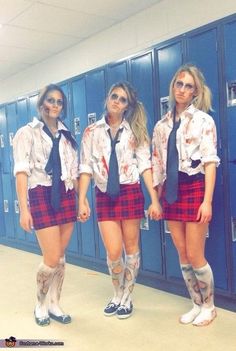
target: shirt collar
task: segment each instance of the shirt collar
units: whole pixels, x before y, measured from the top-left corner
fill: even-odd
[[[187,109],[182,112],[180,116],[181,119],[188,117],[189,118],[193,118],[194,114],[195,113],[197,109],[196,108],[192,103],[191,105],[189,105]],[[170,120],[172,123],[172,111],[174,110],[169,110],[162,118],[161,120],[164,122],[168,122],[169,124]]]
[[[34,117],[32,121],[27,124],[33,128],[40,128],[42,129],[44,125],[44,123],[36,117]],[[63,123],[59,120],[58,121],[58,130],[68,130]]]
[[[106,132],[109,128],[110,130],[110,126],[107,124],[106,119],[106,115],[103,115],[101,119],[98,121],[97,122],[97,126],[101,126],[105,127]],[[119,127],[120,128],[130,129],[130,125],[129,124],[125,119],[126,118],[124,118],[121,123]]]

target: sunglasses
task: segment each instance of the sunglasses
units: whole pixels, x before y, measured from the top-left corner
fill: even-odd
[[[47,98],[46,101],[51,105],[56,105],[60,107],[63,106],[63,100],[59,99],[57,100],[54,98]]]
[[[117,95],[119,94],[114,93],[110,95],[110,99],[114,101],[118,101],[117,100],[123,104],[123,105],[127,104],[128,101],[125,97],[121,96]]]
[[[174,84],[176,89],[183,89],[189,92],[194,91],[195,87],[192,84],[188,83],[184,84],[183,82],[178,80],[178,82],[177,80]]]

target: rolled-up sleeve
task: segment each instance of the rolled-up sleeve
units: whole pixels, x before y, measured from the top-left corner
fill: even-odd
[[[139,174],[141,174],[147,169],[151,169],[151,155],[150,148],[147,142],[143,145],[139,146],[136,150],[136,157],[138,166]]]
[[[208,120],[204,123],[204,124],[202,132],[202,137],[200,145],[200,149],[201,155],[202,156],[201,161],[203,165],[207,163],[212,162],[216,163],[217,168],[218,167],[220,163],[220,159],[217,155],[217,138],[216,127],[213,119],[212,118]]]
[[[79,174],[86,173],[93,175],[92,156],[92,132],[89,127],[85,129],[81,143],[80,150],[80,157]]]
[[[16,174],[20,172],[25,172],[29,177],[31,174],[31,158],[30,160],[32,145],[33,140],[32,136],[31,129],[29,126],[24,126],[18,130],[13,139],[13,147],[14,169],[14,176],[16,176]]]
[[[161,139],[159,131],[160,126],[159,128],[158,124],[157,124],[154,129],[153,133],[152,142],[152,162],[153,182],[153,186],[155,187],[159,185],[162,185],[165,178],[165,172],[166,174],[165,167],[165,161],[167,160],[163,160],[163,153]]]

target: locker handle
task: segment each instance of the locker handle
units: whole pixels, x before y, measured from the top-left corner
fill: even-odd
[[[236,159],[232,160],[230,160],[229,163],[232,163],[236,165]]]

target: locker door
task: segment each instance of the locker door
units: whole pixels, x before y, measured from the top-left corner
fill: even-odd
[[[26,242],[37,244],[36,234],[32,233],[28,233],[24,231],[23,230],[20,226],[19,222],[20,218],[19,208],[15,186],[14,188],[14,194],[15,196],[14,201],[14,205],[16,224],[16,229],[18,238],[21,239],[26,240]],[[30,121],[29,114],[28,110],[27,99],[22,99],[17,101],[17,127],[18,129],[23,126],[25,125]],[[14,182],[15,184],[15,180],[14,178]]]
[[[33,94],[35,95],[29,96],[29,100],[28,117],[29,121],[32,121],[33,117],[37,117],[38,115],[37,106],[38,94]]]
[[[127,72],[127,61],[125,61],[123,62],[114,64],[107,67],[107,90],[109,90],[112,84],[113,84],[119,81],[123,81],[127,80],[128,73]]]
[[[5,224],[4,215],[4,199],[3,192],[2,175],[2,168],[0,163],[0,219],[1,223],[0,232],[0,242],[2,238],[6,236]]]
[[[138,98],[144,105],[147,112],[148,122],[148,129],[150,137],[154,126],[154,99],[153,76],[153,64],[152,51],[146,54],[131,60],[131,81],[138,94]],[[145,270],[162,274],[162,247],[161,240],[160,223],[146,219],[142,225],[141,223],[141,243],[142,265],[142,269]],[[150,203],[150,198],[142,180],[142,186],[145,197],[145,209],[147,209]]]
[[[182,43],[178,41],[157,49],[156,52],[156,56],[158,64],[156,73],[158,81],[158,89],[157,91],[159,99],[159,106],[160,114],[158,119],[167,111],[168,105],[169,85],[173,76],[182,63]],[[162,223],[163,233],[163,243],[165,250],[165,260],[164,264],[166,272],[167,279],[172,278],[180,278],[182,281],[182,275],[180,271],[178,257],[177,252],[174,246],[168,229],[164,223]]]
[[[215,28],[207,31],[195,34],[188,38],[187,43],[188,61],[189,61],[195,64],[201,69],[212,92],[213,98],[213,106],[214,112],[208,113],[215,119],[218,137],[218,155],[222,160],[222,155],[220,147],[221,141],[219,114],[219,93],[218,70],[217,39],[217,34]],[[213,219],[209,228],[209,237],[206,242],[206,256],[212,266],[214,274],[215,286],[222,289],[227,289],[226,245],[226,241],[224,223],[224,202],[222,188],[223,184],[222,165],[217,170],[217,175],[213,205]]]
[[[18,115],[16,110],[17,106],[16,103],[11,103],[6,106],[7,114],[7,120],[8,132],[10,148],[10,153],[9,155],[11,167],[11,172],[9,176],[10,177],[12,186],[11,193],[13,204],[13,219],[16,233],[15,234],[17,239],[25,240],[25,234],[24,230],[20,227],[19,222],[19,209],[15,185],[15,178],[13,175],[13,171],[14,165],[13,156],[12,141],[18,128]]]
[[[10,150],[9,138],[8,136],[7,123],[6,110],[5,106],[2,106],[0,109],[0,137],[2,156],[2,172],[10,174],[11,170],[10,157],[9,158]]]
[[[225,75],[227,91],[226,121],[226,125],[228,138],[228,166],[229,188],[229,192],[228,196],[230,201],[230,211],[228,219],[232,226],[232,237],[230,240],[232,244],[233,260],[233,289],[236,294],[236,193],[235,189],[236,179],[236,114],[236,44],[235,37],[236,39],[236,22],[234,21],[225,25],[224,29],[225,49],[224,57],[225,63]]]
[[[87,118],[87,122],[86,120],[87,125],[91,123],[95,120],[99,120],[104,109],[105,95],[105,77],[104,70],[102,69],[91,72],[86,75],[86,90]],[[97,248],[96,253],[97,257],[105,259],[106,255],[103,243],[100,236],[98,227],[96,214],[95,207],[95,200],[94,191],[92,191],[93,205],[92,209],[94,220],[94,234],[95,244]],[[91,246],[91,240],[89,244]]]
[[[16,235],[15,234],[14,219],[13,221],[14,215],[14,208],[12,192],[12,178],[10,174],[2,173],[2,180],[3,200],[3,213],[5,229],[6,239],[10,240],[15,239]]]
[[[75,80],[71,83],[72,95],[72,112],[73,130],[80,150],[81,138],[84,130],[87,126],[87,118],[86,99],[85,82],[85,78],[83,77]],[[85,256],[95,257],[95,247],[94,224],[94,219],[92,215],[89,220],[82,224],[79,222],[77,223],[79,239],[78,240],[79,247],[78,249],[80,255]],[[90,184],[87,195],[88,200],[92,210],[92,188]]]
[[[71,109],[70,102],[71,104],[70,97],[70,91],[69,84],[67,83],[61,83],[63,84],[59,84],[59,85],[63,91],[66,96],[67,100],[67,106],[66,117],[63,121],[70,131],[74,134],[73,126],[73,122],[71,113]],[[78,231],[77,224],[75,224],[71,238],[67,249],[69,251],[67,252],[78,253]]]

